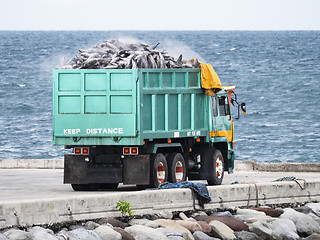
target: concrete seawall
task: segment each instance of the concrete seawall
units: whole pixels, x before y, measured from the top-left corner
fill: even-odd
[[[62,169],[63,167],[63,163],[64,163],[63,159],[0,159],[0,169]]]
[[[152,214],[160,214],[166,211],[187,211],[201,208],[198,204],[198,199],[194,200],[191,190],[187,189],[171,189],[169,190],[157,190],[125,192],[111,192],[107,194],[94,193],[80,196],[50,199],[35,200],[6,202],[0,203],[0,228],[4,228],[12,225],[23,226],[49,224],[69,221],[95,219],[105,217],[118,217],[122,214],[115,208],[117,200],[127,201],[134,206],[135,215]],[[271,204],[298,203],[316,201],[320,199],[320,180],[315,181],[307,181],[303,189],[295,182],[260,183],[254,184],[243,184],[207,187],[212,198],[211,203],[205,205],[205,209],[222,209],[229,208]]]
[[[245,161],[235,161],[235,170],[253,171],[282,172],[320,172],[320,163],[285,163],[265,162]]]
[[[261,171],[284,172],[320,172],[320,163],[284,163],[266,162],[244,161],[235,161],[235,170],[246,171]],[[63,159],[0,159],[0,169],[63,169]]]

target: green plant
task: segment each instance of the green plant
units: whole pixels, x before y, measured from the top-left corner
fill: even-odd
[[[127,202],[119,200],[116,205],[116,209],[117,207],[118,209],[121,213],[122,215],[129,214],[130,217],[134,215],[134,211],[131,211],[133,210],[129,208],[134,207],[128,202]]]

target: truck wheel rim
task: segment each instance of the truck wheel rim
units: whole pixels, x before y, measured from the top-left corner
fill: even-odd
[[[160,183],[163,183],[165,178],[165,167],[163,163],[161,162],[160,162],[157,167],[157,178]]]
[[[175,166],[175,174],[176,180],[177,182],[181,182],[183,178],[183,165],[181,161],[178,161]]]
[[[216,175],[218,179],[221,179],[222,178],[223,170],[223,165],[222,160],[219,156],[216,160]]]

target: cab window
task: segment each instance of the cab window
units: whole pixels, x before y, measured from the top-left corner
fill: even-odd
[[[213,96],[211,97],[212,101],[212,106],[213,116],[216,117],[218,116],[217,101],[215,96]]]
[[[229,105],[228,98],[224,96],[220,97],[219,98],[219,115],[221,116],[225,116],[230,115],[230,109]]]

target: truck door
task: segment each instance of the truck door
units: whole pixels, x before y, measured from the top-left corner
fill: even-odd
[[[211,132],[211,137],[226,137],[228,141],[229,142],[233,140],[232,122],[231,119],[230,107],[229,102],[227,96],[213,96],[212,99],[213,124],[213,132]]]
[[[219,124],[218,128],[220,132],[221,131],[223,136],[227,137],[228,141],[228,142],[232,141],[233,137],[231,125],[231,115],[229,103],[227,96],[220,96],[219,95],[218,100],[219,108],[218,106],[219,112]]]

